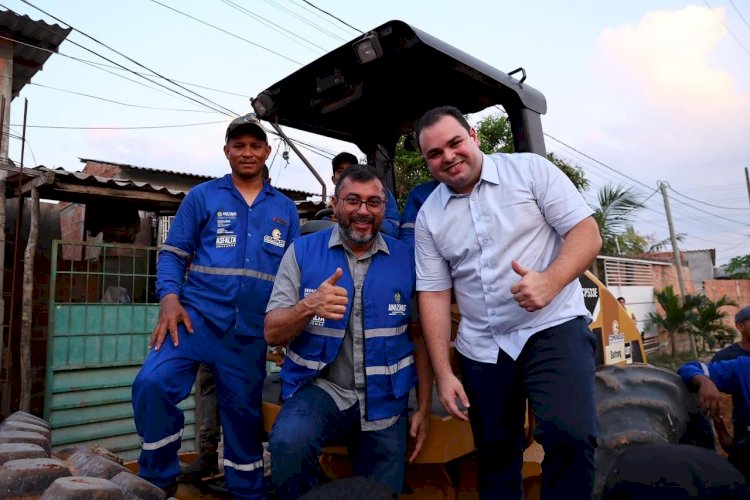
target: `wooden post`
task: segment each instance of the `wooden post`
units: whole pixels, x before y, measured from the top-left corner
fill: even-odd
[[[23,280],[20,349],[21,395],[19,407],[21,411],[30,412],[32,387],[31,344],[31,334],[33,310],[34,262],[39,230],[40,207],[39,194],[36,188],[31,189],[31,217],[29,235],[24,256],[24,267]]]

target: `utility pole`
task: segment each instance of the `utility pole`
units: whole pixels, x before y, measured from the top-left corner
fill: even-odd
[[[686,291],[682,268],[680,251],[677,244],[677,240],[673,224],[667,189],[669,185],[666,181],[659,181],[659,187],[662,192],[667,219],[671,242],[673,250],[674,258],[681,298],[683,303],[687,294]],[[697,350],[694,336],[688,333],[693,358],[697,360]]]
[[[745,173],[747,189],[748,193],[748,198],[750,203],[750,175],[748,171],[748,167],[745,167],[744,169]]]

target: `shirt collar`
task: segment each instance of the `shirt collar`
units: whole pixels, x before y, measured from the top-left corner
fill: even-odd
[[[223,189],[232,189],[235,187],[231,177],[232,174],[226,174],[220,179],[219,187]],[[263,187],[261,191],[268,195],[272,195],[276,194],[277,190],[268,182],[264,180],[263,183]]]
[[[478,184],[484,181],[498,185],[500,182],[497,168],[490,168],[495,166],[493,160],[487,155],[483,153],[482,156],[482,163],[479,181]],[[467,197],[469,194],[460,194],[456,193],[444,183],[442,183],[437,187],[440,205],[445,210],[450,199],[455,198]]]
[[[379,231],[375,237],[373,244],[360,258],[366,258],[371,256],[380,251],[384,252],[386,254],[391,255],[387,246]],[[341,246],[348,252],[353,254],[352,250],[344,240],[341,234],[341,226],[337,224],[333,231],[331,232],[331,236],[329,240],[329,248],[332,248],[336,246]]]

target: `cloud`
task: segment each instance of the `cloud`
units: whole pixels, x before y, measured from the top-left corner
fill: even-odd
[[[605,102],[614,102],[616,109],[600,128],[589,132],[589,138],[613,146],[619,146],[623,152],[636,144],[640,158],[651,156],[660,166],[676,165],[697,171],[719,157],[734,163],[748,155],[747,138],[750,134],[750,95],[741,93],[737,87],[737,74],[732,74],[732,64],[721,64],[717,47],[729,37],[722,21],[725,15],[724,8],[711,9],[697,6],[689,6],[677,11],[654,11],[647,14],[635,24],[605,29],[597,40],[595,57],[590,61],[590,67],[609,92]],[[657,157],[662,154],[670,156],[659,161]]]

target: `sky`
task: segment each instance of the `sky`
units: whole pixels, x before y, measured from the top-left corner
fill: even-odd
[[[743,169],[750,167],[750,4],[740,0],[622,0],[618,1],[478,0],[469,4],[440,0],[382,0],[370,3],[334,0],[127,0],[102,2],[98,0],[0,0],[1,7],[33,18],[76,28],[12,104],[11,133],[21,135],[24,99],[28,99],[27,142],[24,164],[80,170],[82,157],[173,171],[219,176],[230,170],[221,150],[225,128],[233,115],[251,112],[250,98],[319,56],[392,19],[402,20],[505,72],[524,67],[528,84],[545,94],[549,111],[542,118],[548,151],[583,169],[592,186],[584,197],[593,204],[599,189],[609,183],[633,188],[645,205],[632,215],[636,231],[659,241],[669,236],[659,181],[667,182],[676,232],[684,234],[681,250],[717,249],[717,265],[750,252],[750,194]],[[272,138],[271,176],[275,185],[319,193],[317,181],[293,153],[283,160],[284,145]],[[303,151],[326,180],[330,177],[330,157],[344,149],[360,155],[356,146],[288,129],[290,137],[319,147],[318,152]],[[145,74],[145,67],[171,79],[216,104],[213,110],[117,67],[115,63]],[[11,139],[10,159],[20,160],[20,140]],[[85,35],[126,55],[141,68]],[[469,117],[472,124],[493,111]],[[341,22],[315,9],[313,5],[337,17]]]

